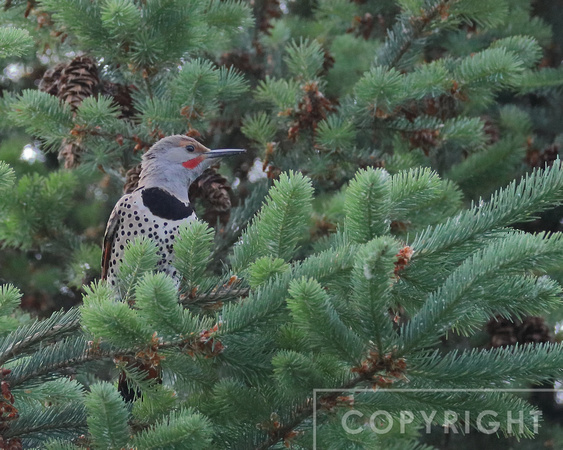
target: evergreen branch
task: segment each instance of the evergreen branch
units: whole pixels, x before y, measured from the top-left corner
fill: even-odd
[[[553,166],[542,171],[537,169],[523,177],[519,183],[515,180],[509,186],[494,193],[487,203],[481,201],[476,205],[441,224],[429,227],[417,235],[412,245],[415,250],[414,259],[425,257],[440,252],[444,252],[486,233],[519,222],[527,222],[535,219],[535,214],[557,205],[563,203],[563,170],[560,161],[556,161]]]
[[[33,40],[28,31],[24,29],[9,27],[0,27],[0,58],[5,58],[11,56],[21,56],[29,50],[33,45]]]
[[[164,449],[162,448],[175,449],[187,448],[194,449],[205,449],[211,444],[212,438],[212,424],[209,419],[191,408],[173,411],[150,428],[135,435],[132,441],[132,448],[153,449]]]
[[[529,36],[511,36],[494,41],[489,48],[494,48],[503,47],[507,50],[512,52],[517,55],[519,59],[523,62],[524,66],[528,68],[532,68],[541,60],[543,51],[537,40]]]
[[[563,85],[563,70],[560,68],[545,68],[535,71],[531,70],[525,71],[517,77],[517,90],[520,95],[531,93],[540,90],[559,88]]]
[[[245,200],[244,205],[233,208],[230,215],[229,222],[222,232],[215,234],[214,263],[218,263],[219,259],[223,259],[222,255],[240,236],[252,218],[262,205],[268,192],[268,180],[260,180],[262,181],[253,183],[251,193]]]
[[[254,289],[271,279],[275,278],[275,276],[280,275],[290,269],[290,265],[280,258],[274,258],[265,256],[256,260],[249,268],[249,285]]]
[[[257,142],[260,146],[265,148],[268,143],[274,140],[277,128],[269,116],[264,111],[253,115],[249,115],[244,118],[242,127],[241,128],[241,132],[248,138]]]
[[[403,352],[431,345],[447,330],[459,324],[460,329],[468,331],[485,319],[496,299],[483,294],[479,296],[475,295],[475,286],[492,276],[498,284],[499,275],[509,275],[522,272],[532,267],[536,270],[540,271],[563,263],[563,235],[558,234],[547,237],[540,235],[530,235],[522,233],[514,233],[495,241],[483,250],[474,254],[452,273],[438,290],[430,294],[421,310],[414,315],[401,334],[403,345]],[[553,286],[541,286],[546,292],[545,304],[552,305],[559,303],[559,287],[554,291]],[[526,303],[516,302],[516,307],[526,313]],[[501,307],[506,311],[509,305],[505,304]]]
[[[15,179],[16,179],[14,170],[6,163],[4,161],[0,161],[0,192],[3,192],[11,188],[15,183]]]
[[[379,237],[362,246],[358,253],[352,274],[351,284],[354,294],[350,299],[350,306],[354,307],[357,317],[353,328],[365,339],[374,342],[376,350],[381,353],[385,353],[395,335],[392,328],[392,323],[388,316],[388,310],[391,306],[391,300],[390,291],[395,281],[394,274],[396,255],[399,249],[399,244],[390,237]]]
[[[327,350],[338,354],[340,358],[353,365],[360,365],[362,356],[365,352],[365,342],[342,321],[321,285],[314,279],[303,278],[300,280],[296,279],[291,282],[288,291],[290,296],[287,300],[287,304],[298,327],[305,330],[309,336],[313,345],[318,345]]]
[[[471,390],[460,389],[453,392],[447,388],[438,387],[434,384],[430,384],[417,377],[409,381],[407,389],[399,391],[392,388],[377,390],[377,396],[370,393],[360,393],[354,396],[354,409],[373,412],[374,407],[386,411],[392,415],[400,415],[401,411],[408,410],[414,412],[415,417],[424,411],[432,411],[434,416],[454,411],[461,418],[467,410],[469,418],[469,425],[474,427],[479,426],[475,418],[482,412],[488,410],[494,410],[501,430],[508,434],[511,428],[509,412],[513,413],[519,411],[523,413],[523,427],[516,433],[519,437],[533,437],[534,415],[538,415],[538,409],[522,398],[510,392],[499,391],[494,388],[478,388]],[[432,420],[441,423],[436,418]]]
[[[144,273],[154,270],[159,259],[158,253],[158,248],[155,242],[150,239],[142,237],[127,242],[123,255],[123,262],[119,267],[119,275],[121,298],[126,302],[131,301],[135,285]]]
[[[184,306],[189,307],[195,305],[201,306],[203,307],[212,305],[219,302],[234,301],[238,299],[247,297],[250,293],[250,287],[239,287],[235,284],[231,284],[226,287],[223,285],[217,286],[208,290],[207,292],[197,293],[193,296],[189,295],[180,296],[180,301]]]
[[[66,440],[62,439],[50,439],[46,442],[41,442],[44,446],[45,450],[78,450],[82,447],[75,445],[71,442],[67,442]]]
[[[525,144],[523,139],[503,139],[490,146],[485,150],[469,155],[466,159],[452,167],[447,177],[458,184],[463,188],[467,188],[477,185],[483,186],[494,184],[496,186],[502,180],[511,180],[515,169],[525,155]]]
[[[12,393],[19,404],[21,402],[31,406],[38,403],[44,405],[48,402],[49,405],[65,405],[73,402],[80,403],[83,401],[85,390],[83,385],[77,381],[64,377],[60,377],[51,381],[47,381],[35,386],[30,389],[25,385],[18,388],[11,389]]]
[[[425,169],[418,169],[404,170],[392,176],[391,180],[390,193],[391,209],[390,207],[391,220],[406,221],[419,225],[426,225],[430,223],[436,223],[452,215],[461,209],[462,201],[462,193],[456,185],[447,180],[442,180],[435,172]],[[422,223],[417,224],[417,220]]]
[[[270,433],[270,437],[263,443],[255,447],[255,450],[267,450],[284,438],[292,431],[310,418],[315,410],[320,410],[324,404],[330,404],[335,402],[337,397],[341,395],[341,393],[353,388],[364,382],[369,381],[371,377],[375,374],[375,370],[361,375],[354,378],[342,385],[334,389],[334,391],[323,396],[318,396],[316,403],[314,405],[312,399],[309,399],[299,407],[295,408],[295,414],[292,420],[276,429]]]
[[[0,366],[3,366],[10,358],[18,357],[29,351],[33,350],[35,346],[47,344],[51,339],[58,339],[67,334],[78,331],[80,327],[79,316],[80,318],[80,312],[78,308],[73,308],[66,312],[60,311],[54,313],[46,320],[37,320],[33,323],[29,325],[25,325],[12,332],[4,338],[0,348]]]
[[[184,225],[180,226],[178,235],[174,244],[174,267],[179,270],[183,277],[183,286],[187,292],[191,292],[193,288],[197,286],[201,283],[210,260],[213,241],[213,231],[207,225],[200,221],[196,220]]]
[[[47,407],[40,405],[30,408],[17,420],[10,424],[10,427],[2,432],[2,437],[7,438],[20,437],[24,439],[34,446],[40,445],[48,437],[58,437],[69,440],[78,436],[86,431],[86,412],[82,404],[71,403],[73,404],[58,405]]]
[[[178,293],[176,284],[173,279],[163,273],[147,273],[139,282],[136,287],[136,304],[140,314],[150,325],[150,329],[155,329],[159,336],[163,337],[184,336],[194,335],[212,326],[211,319],[197,316],[178,304]]]
[[[54,146],[60,143],[69,133],[73,126],[72,113],[68,104],[62,102],[56,97],[41,91],[36,90],[26,89],[19,95],[15,101],[11,102],[7,117],[16,125],[25,128],[30,134],[39,135],[45,140],[48,146]]]
[[[281,112],[292,109],[296,106],[300,90],[298,83],[292,79],[287,80],[283,79],[276,80],[267,75],[264,80],[259,82],[255,95],[257,100],[267,102],[274,105],[277,111]]]
[[[329,388],[340,385],[348,380],[350,376],[349,366],[343,365],[338,355],[320,351],[318,347],[311,351],[304,350],[299,352],[290,350],[279,350],[271,359],[276,387],[276,395],[283,398],[283,402],[289,404],[301,401],[305,398],[309,397],[312,391],[317,388]],[[294,331],[300,332],[295,326]]]
[[[39,383],[68,368],[74,368],[92,361],[131,357],[136,357],[138,352],[146,350],[147,346],[142,343],[128,348],[118,348],[103,342],[99,343],[88,341],[82,336],[77,336],[64,339],[38,351],[31,356],[11,367],[11,373],[4,378],[9,382],[11,387],[15,388],[27,382]],[[165,351],[169,349],[180,349],[184,352],[192,351],[196,354],[202,351],[200,343],[200,335],[195,332],[187,338],[183,336],[157,343],[157,351]]]
[[[537,345],[518,346],[485,350],[474,349],[469,352],[459,352],[455,350],[444,355],[436,351],[422,358],[415,357],[409,361],[408,377],[419,377],[425,380],[431,380],[442,387],[463,385],[465,387],[503,387],[508,382],[513,381],[531,383],[541,383],[561,376],[563,372],[563,344],[542,343]]]
[[[115,449],[126,448],[130,430],[128,424],[129,413],[125,404],[119,393],[112,384],[106,382],[94,384],[90,388],[90,392],[85,400],[85,404],[88,415],[87,423],[89,432],[92,438],[94,448],[105,449]]]
[[[0,317],[7,316],[13,313],[14,311],[19,305],[21,301],[22,294],[20,290],[11,284],[5,285],[0,285]]]
[[[345,207],[346,215],[345,228],[354,243],[364,243],[378,236],[388,232],[390,222],[389,217],[391,204],[389,198],[390,176],[384,169],[368,169],[358,171],[355,177],[350,183],[346,193]]]
[[[284,60],[288,66],[289,71],[298,79],[304,81],[311,81],[316,79],[318,74],[321,70],[324,62],[324,53],[320,44],[315,40],[301,39],[299,43],[293,41],[286,47],[286,56]]]
[[[427,29],[440,15],[448,5],[448,0],[439,0],[429,4],[429,6],[422,10],[419,16],[403,14],[388,32],[388,36],[378,59],[378,64],[392,68],[397,66],[399,62],[412,46],[418,40],[422,37]]]
[[[227,304],[222,311],[222,319],[224,323],[218,333],[241,333],[249,328],[267,325],[270,321],[279,311],[284,304],[288,288],[291,280],[303,277],[314,278],[322,283],[336,279],[343,274],[348,274],[353,266],[353,255],[357,249],[355,245],[338,246],[317,255],[311,256],[303,261],[295,264],[291,271],[286,272],[251,292],[244,302]]]
[[[76,336],[63,339],[52,345],[46,347],[36,352],[30,357],[19,362],[13,367],[11,372],[6,378],[12,387],[16,387],[35,378],[37,383],[44,381],[44,378],[56,373],[70,366],[74,367],[96,359],[100,359],[101,356],[110,356],[104,352],[91,351],[88,343],[83,336]]]
[[[286,260],[291,259],[299,241],[303,239],[306,232],[310,216],[313,190],[310,180],[299,173],[291,171],[287,174],[282,174],[270,190],[265,203],[241,239],[244,245],[235,245],[232,261],[233,269],[239,271],[246,269],[252,261],[262,256],[268,255]]]

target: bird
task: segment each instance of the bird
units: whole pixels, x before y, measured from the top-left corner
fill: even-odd
[[[119,266],[123,263],[124,251],[128,242],[143,236],[153,240],[158,246],[158,259],[157,271],[166,273],[174,279],[178,285],[181,278],[173,264],[173,247],[181,224],[195,220],[196,215],[188,197],[189,186],[218,158],[237,155],[245,152],[245,149],[221,149],[211,150],[193,138],[183,135],[173,135],[160,139],[142,157],[138,188],[129,194],[123,195],[116,204],[109,218],[105,232],[103,243],[101,278],[113,287],[117,287]]]
[[[114,288],[118,288],[118,279],[119,267],[123,262],[124,251],[128,242],[143,236],[157,242],[159,257],[157,271],[166,273],[172,277],[178,286],[181,278],[173,264],[174,255],[173,248],[181,224],[195,220],[196,216],[188,196],[189,187],[217,158],[237,155],[247,150],[241,149],[223,149],[211,150],[192,138],[182,135],[172,135],[164,138],[155,143],[142,157],[138,186],[134,191],[121,197],[114,207],[107,223],[103,244],[101,278]],[[131,402],[141,396],[141,392],[129,386],[125,373],[121,372],[118,383],[118,389],[124,401]],[[129,359],[128,363],[130,367],[146,372],[146,378],[161,381],[159,371],[150,364]]]

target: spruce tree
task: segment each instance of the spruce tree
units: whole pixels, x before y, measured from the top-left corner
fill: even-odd
[[[560,233],[521,232],[541,214],[552,214],[563,201],[563,168],[558,158],[562,74],[549,24],[533,12],[529,0],[488,2],[481,0],[400,0],[396,2],[320,0],[316,2],[156,0],[43,0],[39,2],[6,1],[1,17],[0,52],[4,67],[23,68],[24,77],[2,86],[0,134],[3,140],[0,167],[0,242],[3,248],[0,299],[1,448],[82,448],[432,448],[425,433],[427,415],[434,411],[433,426],[448,425],[448,417],[469,413],[467,426],[478,428],[478,413],[491,409],[498,414],[498,434],[517,439],[536,437],[534,418],[538,410],[523,393],[506,391],[555,381],[562,376],[563,354],[557,341],[489,348],[482,342],[484,325],[549,315],[551,322],[560,317],[563,243]],[[148,238],[128,244],[115,290],[98,279],[102,228],[117,197],[137,186],[140,156],[160,137],[186,133],[212,147],[247,147],[248,155],[205,173],[189,190],[201,219],[182,228],[175,246],[175,265],[183,276],[179,285],[157,269],[156,245]],[[40,291],[51,309],[66,308],[39,319],[22,312],[18,304]],[[396,426],[386,434],[371,431],[369,417],[376,410],[385,411]],[[141,398],[125,403],[115,386],[120,371]],[[46,160],[30,165],[18,159],[20,142],[34,142],[27,150]],[[59,292],[71,292],[75,305],[61,305]],[[524,417],[523,427],[511,427],[509,412]],[[160,384],[139,366],[158,372]],[[543,427],[553,440],[560,430]]]

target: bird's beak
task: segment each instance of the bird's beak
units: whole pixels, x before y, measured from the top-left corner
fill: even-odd
[[[230,156],[238,155],[239,154],[244,153],[247,151],[244,149],[218,149],[214,150],[210,150],[210,151],[203,154],[206,158],[216,158]]]

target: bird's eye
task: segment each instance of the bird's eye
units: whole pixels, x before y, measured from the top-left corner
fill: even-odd
[[[195,151],[195,147],[192,145],[188,145],[185,147],[188,152],[193,152]]]

